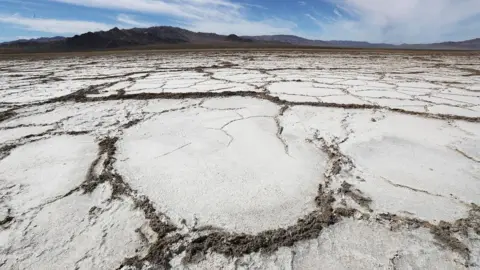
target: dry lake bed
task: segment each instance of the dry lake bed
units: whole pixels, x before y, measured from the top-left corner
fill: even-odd
[[[0,59],[0,269],[396,269],[480,269],[480,57],[474,54],[342,52],[262,51],[204,51],[124,54]]]

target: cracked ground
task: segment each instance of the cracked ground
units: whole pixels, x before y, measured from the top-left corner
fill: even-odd
[[[396,269],[480,269],[480,59],[477,54],[389,53],[343,53],[209,51],[129,54],[0,60],[0,269]]]

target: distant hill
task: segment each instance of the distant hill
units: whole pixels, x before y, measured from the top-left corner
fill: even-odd
[[[319,40],[312,40],[292,35],[264,35],[262,36],[247,36],[244,38],[249,38],[257,41],[274,42],[289,44],[295,45],[308,46],[327,46],[332,45],[327,42]]]
[[[366,42],[348,41],[336,41],[312,40],[292,35],[264,35],[262,36],[258,36],[248,37],[255,40],[268,41],[272,41],[284,43],[289,44],[305,46],[319,46],[350,47],[356,47],[360,48],[365,47],[390,47],[395,46],[390,44],[374,44]]]
[[[471,50],[480,49],[480,38],[470,40],[455,42],[448,42],[425,44],[405,44],[397,45],[385,43],[372,43],[360,41],[336,40],[325,41],[323,40],[311,40],[292,35],[265,35],[261,36],[254,36],[248,37],[254,40],[263,41],[272,41],[295,45],[315,46],[319,46],[359,48],[386,48],[409,49],[460,49]]]
[[[90,32],[65,39],[66,47],[70,49],[95,49],[114,48],[139,45],[143,45],[159,43],[173,44],[188,43],[190,40],[187,35],[189,34],[182,29],[170,27],[154,27],[146,29],[138,28],[123,30],[118,28],[114,28],[108,31]]]
[[[477,39],[465,40],[467,41],[453,42],[448,42],[438,43],[432,44],[436,46],[441,46],[457,48],[466,49],[480,49],[480,38],[475,38]]]
[[[123,48],[130,48],[138,46],[147,46],[170,45],[174,46],[200,45],[216,47],[241,46],[262,46],[266,45],[285,46],[301,46],[363,48],[385,48],[408,49],[456,49],[471,50],[480,49],[480,39],[475,39],[457,42],[448,42],[429,44],[409,44],[395,45],[383,43],[371,43],[359,41],[333,41],[313,40],[291,35],[238,36],[233,34],[227,36],[210,33],[195,32],[176,27],[166,26],[157,26],[159,27],[123,29],[115,28],[107,31],[89,32],[71,37],[63,37],[41,38],[26,40],[24,39],[0,44],[0,52],[46,52],[92,50]]]
[[[396,46],[392,44],[382,43],[373,43],[358,41],[351,41],[337,40],[333,40],[331,41],[327,41],[328,44],[345,47],[367,48],[392,48],[396,47]]]
[[[28,51],[68,51],[87,50],[108,49],[134,47],[136,46],[188,44],[225,46],[243,43],[258,43],[263,44],[268,42],[255,41],[251,39],[242,37],[232,34],[227,36],[210,33],[195,32],[176,27],[164,26],[157,27],[124,29],[114,28],[107,31],[89,32],[68,38],[60,37],[25,40],[19,40],[0,44],[0,48],[13,49]]]
[[[0,45],[16,44],[23,43],[46,43],[50,42],[57,41],[65,40],[66,38],[61,36],[57,36],[55,37],[45,37],[29,39],[21,39],[13,41],[0,43]]]

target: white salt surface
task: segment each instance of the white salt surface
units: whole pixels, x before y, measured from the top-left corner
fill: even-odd
[[[41,59],[1,59],[0,64],[0,260],[0,269],[111,269],[138,270],[127,262],[159,269],[170,266],[174,269],[453,269],[478,268],[480,263],[478,235],[474,231],[480,195],[480,77],[461,69],[466,67],[480,70],[479,58],[465,55],[435,55],[329,52],[204,51],[200,52],[163,52]],[[321,224],[300,222],[325,214],[324,196],[328,193],[334,198],[331,224],[322,224],[322,231],[311,232]],[[441,221],[470,226],[468,234],[452,229],[447,239],[431,234]],[[284,241],[288,245],[268,253],[256,252],[255,246],[268,234],[282,235],[282,239],[268,244],[268,249]],[[235,250],[249,250],[230,258],[212,251],[229,252],[221,245],[230,243]],[[191,265],[182,260],[188,251],[210,247],[204,255],[196,254]],[[460,242],[459,249],[451,248],[455,238]],[[84,182],[89,171],[99,178],[89,177],[90,182]],[[303,236],[290,242],[290,237],[299,236],[297,228]],[[468,247],[469,255],[461,252],[462,246]],[[95,188],[84,193],[85,184]]]

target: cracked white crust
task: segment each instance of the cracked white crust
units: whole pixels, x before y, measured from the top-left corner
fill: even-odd
[[[316,269],[321,268],[459,269],[479,267],[479,234],[454,234],[470,251],[469,258],[449,249],[423,228],[402,228],[398,231],[390,230],[391,223],[380,214],[391,214],[435,224],[443,220],[452,223],[467,216],[473,204],[480,205],[480,75],[479,57],[452,55],[424,55],[315,54],[296,52],[256,52],[186,53],[121,55],[33,60],[0,60],[0,184],[0,269],[118,269],[127,258],[145,256],[157,239],[144,209],[138,208],[136,198],[149,198],[160,221],[173,224],[174,230],[167,235],[179,234],[181,238],[167,249],[172,252],[170,266],[177,269],[246,268]],[[198,237],[216,231],[253,234],[290,226],[314,210],[319,183],[334,194],[334,206],[355,209],[355,215],[323,230],[318,237],[298,242],[292,247],[283,247],[272,254],[253,253],[234,258],[210,252],[200,263],[184,265],[182,248]],[[92,163],[92,173],[98,177],[105,168],[121,175],[132,190],[117,196],[110,181],[101,182],[90,194],[81,189]],[[113,166],[106,168],[107,153],[99,157],[97,144],[108,137],[117,139]],[[352,186],[348,192],[342,191],[345,182]]]

